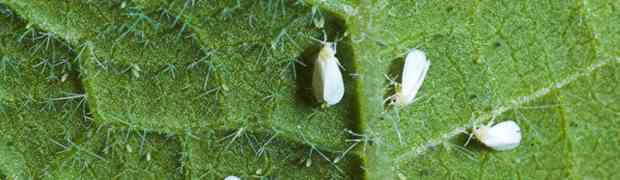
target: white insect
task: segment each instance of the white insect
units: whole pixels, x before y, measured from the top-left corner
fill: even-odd
[[[224,180],[240,180],[242,179],[236,176],[227,176],[227,178],[226,176]]]
[[[397,84],[396,93],[390,97],[392,105],[397,105],[402,107],[410,104],[415,101],[415,97],[423,82],[431,63],[427,59],[425,53],[415,48],[410,50],[405,59],[404,67],[403,68],[401,84]]]
[[[339,66],[339,60],[335,57],[336,51],[336,44],[329,42],[322,42],[323,46],[319,52],[317,59],[314,63],[313,82],[312,82],[314,94],[318,101],[323,103],[328,106],[334,105],[338,103],[342,98],[344,94],[344,87],[343,78]]]
[[[492,126],[492,122],[479,128],[474,127],[473,133],[476,138],[481,142],[487,146],[495,150],[500,151],[510,150],[516,148],[520,144],[521,138],[521,132],[519,126],[513,121],[505,121]]]

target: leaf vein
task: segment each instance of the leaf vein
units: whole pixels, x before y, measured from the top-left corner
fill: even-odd
[[[413,147],[408,151],[399,155],[394,159],[394,163],[398,163],[407,160],[415,158],[426,153],[430,149],[437,146],[458,135],[464,132],[467,128],[471,128],[473,124],[479,124],[498,116],[510,110],[517,109],[526,104],[534,100],[544,96],[554,90],[559,89],[577,80],[578,78],[591,75],[594,71],[603,67],[611,63],[620,63],[620,57],[616,57],[614,58],[605,58],[591,65],[591,66],[580,72],[575,73],[559,81],[525,96],[518,97],[510,101],[505,105],[498,106],[492,111],[474,118],[467,125],[459,126],[448,132],[436,138],[431,139],[421,145]]]

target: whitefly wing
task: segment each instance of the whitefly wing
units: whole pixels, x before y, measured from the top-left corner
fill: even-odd
[[[325,61],[323,76],[324,85],[323,90],[323,97],[325,101],[328,105],[333,105],[339,102],[342,98],[344,94],[344,87],[343,78],[339,66],[338,59],[335,57],[331,57]]]
[[[335,56],[335,49],[334,44],[330,43],[326,43],[320,51],[314,66],[313,79],[313,88],[314,94],[318,101],[324,102],[329,106],[333,105],[339,102],[342,98],[344,94],[344,85],[342,75],[339,66],[338,60]]]
[[[416,49],[412,49],[408,54],[405,59],[405,63],[403,69],[401,85],[400,93],[405,102],[410,102],[414,99],[424,80],[428,70],[430,66],[430,63],[427,59],[425,53],[421,51]]]
[[[517,147],[520,143],[522,137],[520,127],[513,121],[507,121],[496,124],[489,129],[487,134],[487,138],[484,143],[488,146],[496,150],[509,150]]]

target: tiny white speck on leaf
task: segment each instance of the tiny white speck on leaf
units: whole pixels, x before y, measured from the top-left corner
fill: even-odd
[[[130,146],[132,145],[127,144],[126,147],[127,152],[132,153],[133,151],[132,147]]]

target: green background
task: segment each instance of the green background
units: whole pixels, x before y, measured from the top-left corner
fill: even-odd
[[[243,0],[117,0],[107,1],[85,0],[0,0],[0,175],[0,179],[221,179],[232,174],[247,179],[618,179],[620,136],[620,1],[609,0],[549,1],[508,1],[474,0],[470,1],[272,0],[249,1]],[[343,100],[333,107],[323,108],[312,97],[311,81],[312,65],[324,34],[338,43],[337,56],[342,64],[346,91]],[[386,107],[384,100],[394,91],[387,77],[398,78],[403,58],[411,47],[426,51],[431,66],[415,103],[403,108]],[[461,130],[492,121],[514,120],[522,127],[523,139],[519,148],[504,152],[493,151],[476,142],[464,146],[467,136]]]

